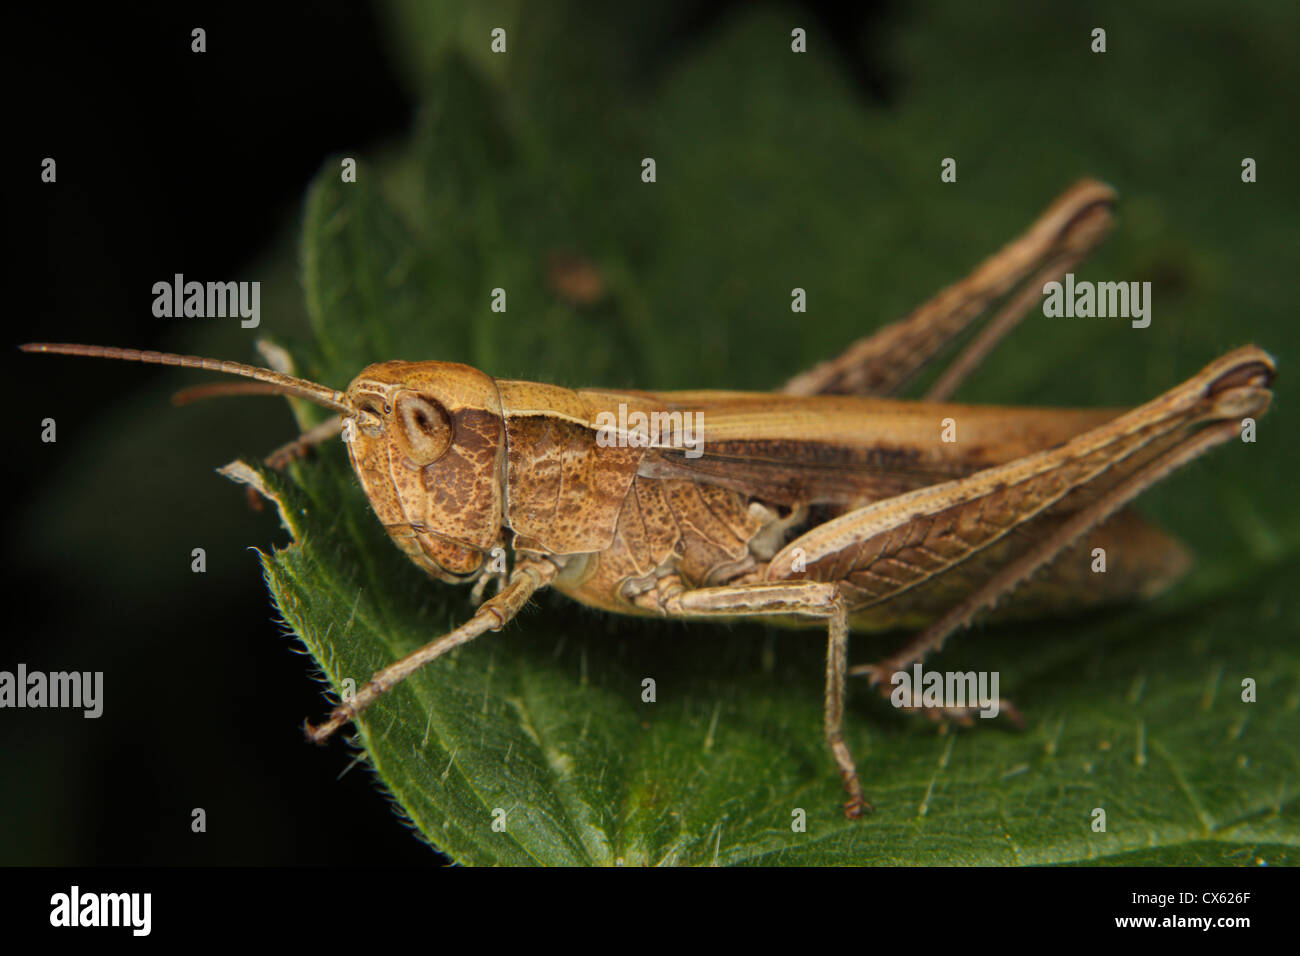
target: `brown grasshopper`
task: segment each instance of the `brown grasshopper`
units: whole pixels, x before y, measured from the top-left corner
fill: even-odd
[[[1127,412],[971,406],[945,403],[957,384],[1040,297],[1042,287],[1080,261],[1110,227],[1114,193],[1102,184],[1082,180],[1057,199],[1026,233],[912,313],[770,393],[604,391],[500,380],[465,365],[435,361],[390,361],[368,366],[342,392],[270,369],[204,358],[90,346],[34,344],[23,349],[208,369],[255,380],[191,389],[190,396],[238,393],[281,394],[303,398],[339,413],[268,458],[277,467],[340,432],[369,503],[397,546],[432,577],[450,583],[473,583],[476,603],[490,579],[499,587],[464,624],[378,672],[308,735],[321,742],[413,672],[486,631],[501,629],[541,589],[549,586],[588,606],[622,614],[703,619],[758,617],[828,629],[824,733],[848,794],[847,816],[869,810],[842,727],[846,676],[861,673],[888,696],[891,675],[937,650],[948,636],[1015,589],[1022,611],[1065,610],[1152,594],[1179,574],[1187,562],[1178,543],[1123,508],[1134,497],[1187,462],[1238,434],[1242,421],[1268,409],[1274,362],[1256,346],[1239,347],[1156,399]],[[888,399],[974,319],[1000,303],[998,311],[919,403]],[[917,636],[883,662],[848,668],[849,631],[917,629]],[[699,422],[693,446],[644,424]],[[1112,554],[1111,574],[1090,574],[1087,556],[1097,546]],[[947,707],[929,715],[967,722],[973,708]],[[499,560],[513,551],[509,575]]]

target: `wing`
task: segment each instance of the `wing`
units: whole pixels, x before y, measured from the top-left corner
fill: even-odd
[[[637,473],[646,477],[690,479],[725,487],[777,505],[858,505],[956,478],[1060,444],[1120,414],[1114,410],[1039,409],[910,402],[841,396],[791,397],[749,393],[700,392],[624,393],[585,391],[582,396],[595,408],[622,401],[696,416],[698,444],[693,448],[672,447],[666,443],[648,449]]]

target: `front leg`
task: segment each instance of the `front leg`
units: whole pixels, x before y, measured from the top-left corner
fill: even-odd
[[[534,593],[549,584],[558,570],[555,564],[545,559],[519,561],[506,585],[496,596],[484,602],[467,622],[449,633],[429,643],[374,674],[353,696],[335,707],[328,719],[321,726],[305,725],[308,739],[321,744],[345,723],[354,719],[383,694],[435,659],[489,630],[498,631],[523,608]]]

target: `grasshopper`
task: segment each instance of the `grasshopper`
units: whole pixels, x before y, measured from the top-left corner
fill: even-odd
[[[1056,199],[1025,233],[910,314],[769,393],[610,391],[496,379],[467,365],[436,361],[388,361],[368,366],[342,392],[278,371],[215,359],[91,346],[32,344],[23,349],[200,368],[254,380],[192,388],[188,397],[241,393],[294,395],[338,413],[267,458],[277,468],[340,433],[368,502],[396,545],[435,580],[473,586],[477,608],[465,623],[381,670],[307,735],[321,743],[418,669],[484,633],[502,629],[540,589],[550,587],[590,607],[621,614],[710,620],[759,617],[789,625],[827,629],[824,735],[848,796],[843,809],[851,819],[870,809],[843,731],[846,678],[858,674],[887,697],[891,675],[937,651],[948,637],[1014,591],[1021,612],[1059,612],[1155,594],[1188,564],[1181,545],[1125,508],[1135,496],[1204,452],[1231,439],[1270,405],[1274,360],[1254,345],[1237,348],[1154,400],[1127,412],[954,405],[947,400],[962,379],[1037,301],[1043,286],[1079,263],[1110,229],[1115,193],[1103,184],[1084,179]],[[890,398],[977,317],[995,312],[919,402]],[[915,630],[907,644],[875,664],[848,667],[848,637],[854,631]],[[698,421],[693,448],[641,427],[646,421]],[[1116,573],[1090,574],[1087,555],[1104,546]],[[929,708],[932,718],[969,722],[974,708]],[[950,427],[960,428],[959,441],[943,440]]]

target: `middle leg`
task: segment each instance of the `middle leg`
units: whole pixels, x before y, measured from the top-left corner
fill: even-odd
[[[713,618],[773,615],[810,617],[826,621],[828,628],[824,720],[825,738],[840,774],[848,798],[844,804],[845,816],[853,820],[872,810],[864,795],[853,755],[844,737],[844,704],[846,688],[849,627],[847,604],[835,585],[822,582],[763,582],[692,589],[685,589],[673,578],[654,599],[658,609],[667,616],[687,618]]]

